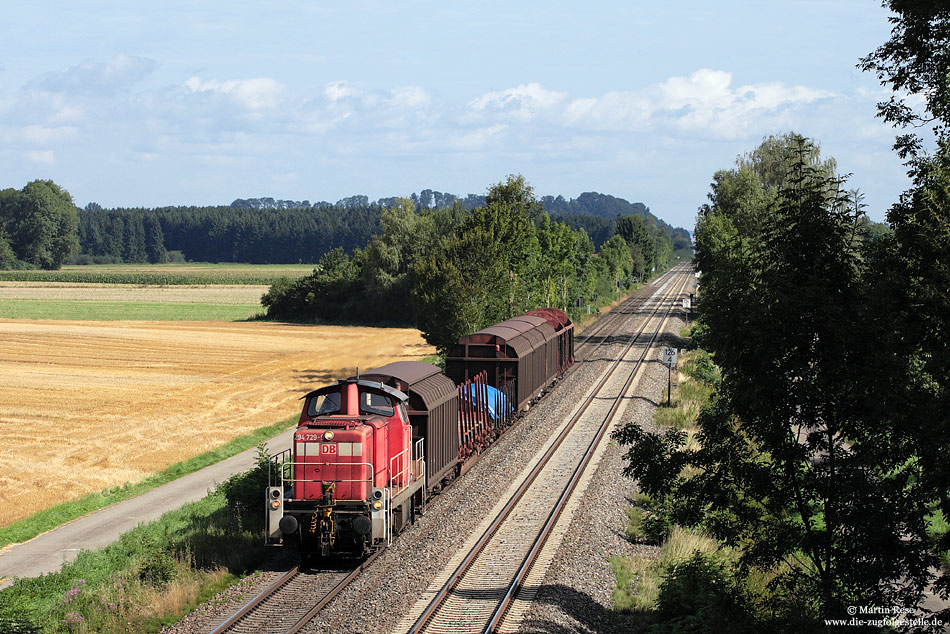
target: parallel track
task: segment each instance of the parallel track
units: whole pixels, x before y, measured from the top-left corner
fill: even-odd
[[[616,332],[616,325],[631,316],[640,313],[649,300],[648,290],[652,286],[661,286],[677,275],[690,269],[689,265],[681,264],[675,266],[658,278],[644,287],[634,295],[628,298],[604,316],[598,319],[584,331],[583,335],[576,336],[575,353],[583,352],[583,356],[579,356],[577,360],[582,361],[591,360],[602,344],[609,341],[612,332]]]
[[[683,272],[673,291],[665,292],[639,330],[629,341],[626,348],[561,431],[474,544],[458,555],[447,573],[404,620],[398,631],[417,632],[496,632],[508,607],[516,596],[561,512],[583,474],[596,448],[617,414],[626,394],[675,305],[672,299],[678,299],[690,278]],[[621,369],[624,359],[642,336],[642,350],[630,356],[633,369]],[[644,334],[649,322],[657,322],[654,331]]]

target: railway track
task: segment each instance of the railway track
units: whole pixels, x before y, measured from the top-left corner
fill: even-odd
[[[557,521],[585,476],[586,468],[601,445],[601,440],[626,403],[625,396],[637,377],[689,279],[684,270],[674,281],[670,280],[643,304],[652,311],[628,342],[625,350],[609,369],[541,455],[493,512],[493,517],[465,546],[397,628],[399,632],[416,633],[505,631],[503,620],[511,605],[520,599],[522,611],[530,597],[523,591],[537,586],[558,543],[555,539],[545,553],[545,541],[558,525]]]
[[[378,551],[360,565],[342,570],[302,570],[296,567],[288,571],[209,632],[213,634],[258,632],[280,634],[291,634],[299,631],[384,551]],[[602,344],[616,340],[614,331],[619,331],[622,323],[633,315],[641,314],[655,298],[639,293],[613,310],[607,319],[598,321],[594,330],[588,331],[578,348],[584,352],[583,360],[591,359]],[[658,297],[676,274],[672,271],[653,284],[658,290],[653,294]],[[543,510],[533,508],[526,511],[529,516],[541,515]],[[630,338],[628,350],[634,345],[636,337]],[[511,592],[511,599],[517,594]]]
[[[650,298],[649,288],[654,287],[659,288],[670,281],[675,276],[685,271],[691,270],[689,265],[680,264],[673,267],[658,279],[645,286],[639,292],[623,301],[620,305],[596,321],[581,334],[575,337],[576,344],[575,349],[577,353],[583,352],[583,356],[578,356],[577,361],[583,361],[590,360],[603,344],[610,341],[611,333],[617,331],[617,326],[632,315],[640,313]],[[568,373],[573,370],[577,366],[572,366]]]
[[[350,583],[379,555],[378,551],[358,565],[339,570],[327,569],[302,570],[298,565],[288,571],[212,630],[209,634],[294,634],[302,629],[306,624]]]

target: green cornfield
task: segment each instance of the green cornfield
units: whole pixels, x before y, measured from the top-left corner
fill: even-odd
[[[22,270],[0,271],[0,281],[79,283],[147,285],[201,285],[230,284],[269,285],[281,278],[296,278],[311,274],[314,265],[259,265],[237,264],[177,264],[173,265],[82,265],[66,266],[56,271],[36,270]]]

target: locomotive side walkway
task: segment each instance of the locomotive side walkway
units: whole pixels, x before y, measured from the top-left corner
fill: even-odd
[[[10,586],[14,577],[34,577],[60,570],[63,564],[75,559],[79,551],[97,548],[110,544],[123,533],[139,525],[156,519],[166,512],[178,509],[187,503],[203,498],[211,488],[234,474],[249,470],[254,466],[258,454],[255,447],[237,455],[168,483],[136,497],[116,504],[63,525],[23,543],[11,545],[0,551],[0,589]],[[272,451],[290,446],[294,430],[292,429],[266,441]]]

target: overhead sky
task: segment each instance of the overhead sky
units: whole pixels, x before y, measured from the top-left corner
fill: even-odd
[[[871,218],[880,221],[908,184],[904,168],[890,147],[896,132],[875,117],[875,104],[889,96],[874,77],[855,68],[859,58],[883,43],[889,35],[888,13],[874,0],[570,1],[332,0],[195,0],[138,2],[123,0],[9,2],[0,28],[0,187],[20,188],[32,179],[51,178],[70,192],[80,207],[93,200],[105,207],[228,204],[236,198],[264,197],[330,202],[359,193],[374,199],[432,189],[456,194],[481,193],[510,173],[522,173],[538,195],[576,196],[592,190],[643,203],[668,223],[691,228],[715,170],[733,167],[736,156],[754,148],[767,135],[794,131],[816,140],[864,195]]]

